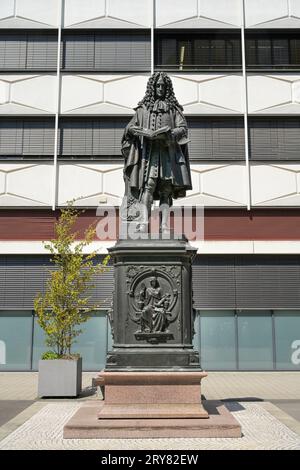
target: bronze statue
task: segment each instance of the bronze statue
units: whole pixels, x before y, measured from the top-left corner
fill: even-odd
[[[124,218],[128,221],[139,221],[136,230],[142,232],[147,232],[149,219],[153,200],[159,200],[161,208],[161,233],[169,233],[168,221],[169,211],[174,199],[185,196],[187,190],[192,189],[188,152],[188,133],[187,124],[182,112],[182,107],[176,99],[170,77],[163,72],[155,72],[148,80],[146,93],[135,109],[135,114],[125,129],[122,141],[122,153],[125,159],[124,171],[125,195],[121,212],[126,214]],[[140,206],[146,209],[141,217]]]

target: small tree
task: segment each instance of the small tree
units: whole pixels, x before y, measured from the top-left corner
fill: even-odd
[[[83,240],[76,242],[78,232],[74,231],[74,226],[81,212],[74,208],[72,200],[66,208],[61,210],[61,214],[55,225],[55,238],[43,245],[53,254],[51,260],[57,268],[52,271],[46,285],[46,291],[44,295],[40,293],[35,297],[34,306],[38,318],[38,322],[47,335],[46,344],[55,352],[54,356],[59,358],[71,355],[71,349],[77,337],[82,331],[78,328],[82,323],[86,322],[92,313],[101,306],[97,304],[90,304],[90,297],[86,295],[87,290],[94,287],[91,280],[94,276],[104,271],[110,256],[106,256],[102,263],[95,263],[97,254],[96,250],[89,254],[84,254],[84,248],[93,241],[95,233],[95,226],[91,225],[85,231]]]

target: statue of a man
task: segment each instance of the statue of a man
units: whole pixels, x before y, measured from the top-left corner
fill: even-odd
[[[145,215],[136,230],[146,233],[153,200],[159,200],[161,208],[161,231],[166,234],[169,230],[168,224],[169,208],[173,202],[173,198],[184,197],[187,191],[192,188],[187,145],[188,141],[188,132],[186,120],[182,113],[182,107],[176,99],[170,77],[163,72],[155,72],[148,81],[146,93],[135,109],[135,114],[125,129],[122,141],[122,153],[125,159],[124,174],[127,220],[135,220],[138,216],[135,212],[136,203],[141,203],[145,209]]]

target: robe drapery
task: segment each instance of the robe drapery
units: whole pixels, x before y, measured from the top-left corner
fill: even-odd
[[[125,194],[138,199],[142,193],[148,178],[156,178],[158,183],[168,182],[172,187],[171,198],[185,197],[186,191],[192,188],[188,152],[187,125],[186,121],[181,111],[178,107],[168,108],[164,101],[157,101],[152,111],[148,110],[144,105],[140,105],[136,110],[135,114],[125,129],[122,141],[122,153],[125,159],[124,172],[125,190]],[[151,140],[145,137],[131,135],[130,129],[137,126],[145,129],[156,130],[162,127],[169,126],[171,130],[167,142],[162,140]],[[154,199],[160,198],[157,188],[154,192]]]

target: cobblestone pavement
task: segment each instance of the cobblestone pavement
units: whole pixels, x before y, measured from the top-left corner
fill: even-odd
[[[100,450],[153,449],[177,450],[226,449],[257,449],[300,450],[300,437],[283,424],[265,409],[262,403],[244,402],[232,402],[227,405],[241,425],[243,432],[243,438],[214,438],[134,439],[63,439],[63,426],[77,410],[81,406],[80,402],[74,402],[55,403],[47,404],[32,417],[0,442],[0,450],[11,450],[24,449],[28,450],[39,449],[59,450],[92,449]]]
[[[242,401],[247,399],[256,400],[300,400],[300,372],[294,372],[209,372],[208,377],[202,381],[202,392],[206,399],[216,400],[225,399],[234,399],[238,401]],[[0,372],[0,400],[35,400],[37,397],[37,388],[38,372]],[[88,392],[92,382],[92,378],[96,376],[98,372],[85,372],[83,375],[83,388]],[[81,399],[89,398],[89,393],[85,393]]]

